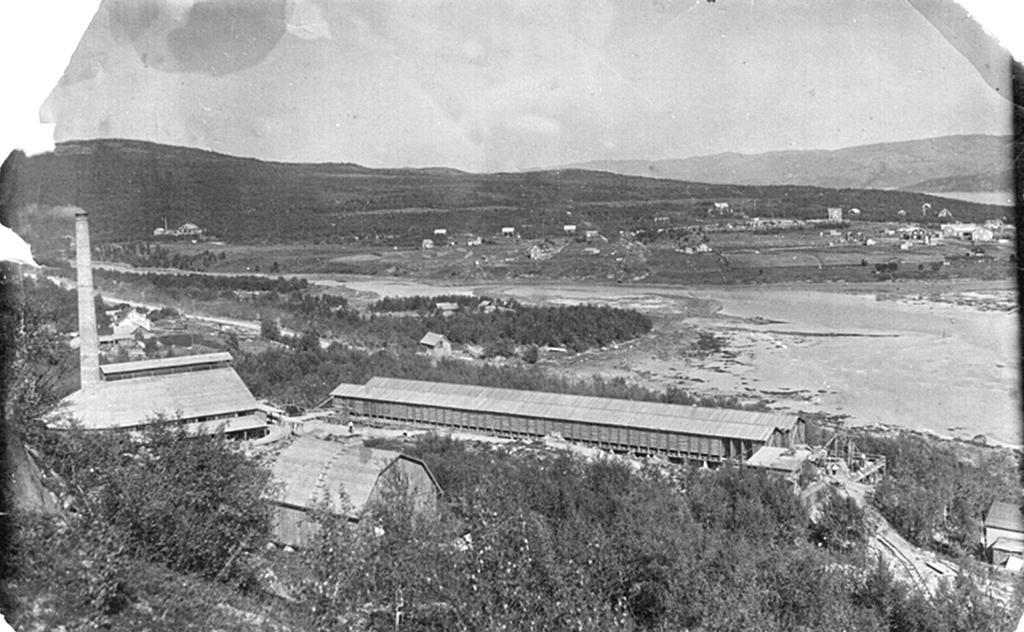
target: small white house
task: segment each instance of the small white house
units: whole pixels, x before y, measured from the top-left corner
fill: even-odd
[[[134,310],[130,310],[126,315],[113,325],[113,332],[117,335],[148,335],[152,329],[152,324],[148,317]]]
[[[433,332],[427,332],[419,342],[419,346],[421,350],[436,358],[446,357],[451,354],[451,344],[444,335]]]

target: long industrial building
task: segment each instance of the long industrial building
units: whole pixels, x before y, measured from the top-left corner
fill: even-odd
[[[137,430],[159,421],[181,425],[191,432],[203,434],[223,433],[238,438],[259,438],[267,433],[267,420],[251,393],[231,366],[232,356],[226,352],[99,365],[99,338],[95,319],[91,256],[87,212],[80,210],[76,213],[76,247],[80,369],[80,388],[63,401],[72,420],[85,430]],[[63,428],[69,420],[59,416],[52,424]]]
[[[805,422],[795,415],[688,406],[659,403],[377,377],[363,385],[341,384],[331,393],[334,406],[346,417],[406,423],[485,433],[504,437],[537,438],[556,433],[568,440],[607,449],[714,463],[730,460],[746,460],[763,446],[788,447],[804,443]]]

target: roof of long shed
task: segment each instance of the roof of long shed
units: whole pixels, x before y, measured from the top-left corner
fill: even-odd
[[[658,430],[708,436],[765,441],[775,428],[789,429],[795,424],[797,417],[793,415],[710,408],[587,396],[388,378],[374,377],[364,385],[341,384],[332,392],[334,396],[541,418],[651,430]]]
[[[72,415],[78,418],[85,429],[123,428],[144,425],[160,414],[172,419],[179,414],[184,420],[256,410],[256,400],[232,367],[224,367],[197,372],[174,373],[123,380],[98,382],[85,391],[75,391],[65,400]]]
[[[103,375],[115,375],[147,371],[177,369],[185,370],[189,367],[204,365],[224,363],[229,363],[233,360],[231,354],[227,352],[216,352],[205,354],[142,360],[136,361],[101,365],[100,370]]]
[[[995,528],[1009,531],[1024,532],[1024,512],[1019,505],[1002,501],[994,501],[990,507],[986,515],[984,523],[985,527]]]

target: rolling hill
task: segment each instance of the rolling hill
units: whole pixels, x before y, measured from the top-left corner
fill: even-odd
[[[873,144],[834,150],[806,150],[780,151],[757,154],[725,153],[687,158],[649,161],[637,160],[598,161],[576,164],[573,168],[591,169],[621,174],[702,182],[756,185],[803,185],[836,188],[874,188],[881,189],[910,188],[938,192],[944,189],[921,189],[928,183],[941,179],[987,173],[989,190],[1012,190],[1009,176],[1011,136],[961,135],[900,142]]]
[[[15,227],[43,238],[71,234],[70,217],[53,209],[72,204],[89,210],[95,243],[150,239],[155,227],[192,222],[225,240],[255,243],[327,243],[360,240],[400,245],[417,244],[437,227],[486,235],[497,234],[502,226],[513,225],[527,238],[561,234],[563,223],[591,225],[605,231],[628,228],[662,215],[682,223],[706,218],[711,201],[726,201],[752,215],[823,219],[826,206],[859,207],[865,220],[894,220],[898,209],[916,210],[925,202],[952,210],[958,219],[1003,217],[1007,208],[934,198],[915,192],[824,188],[804,186],[746,186],[684,182],[579,170],[561,170],[524,173],[471,174],[449,169],[371,169],[352,164],[298,164],[269,162],[147,142],[111,139],[61,143],[54,152],[31,157],[13,153],[5,169],[16,176],[3,194],[6,206],[19,209]]]

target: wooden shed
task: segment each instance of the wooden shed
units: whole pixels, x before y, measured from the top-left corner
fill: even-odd
[[[451,353],[451,344],[444,335],[433,332],[427,332],[419,342],[419,348],[435,358],[448,357]]]
[[[1020,568],[1024,559],[1024,512],[1020,505],[996,500],[991,506],[986,515],[984,523],[985,546],[989,553],[991,562],[996,565]]]
[[[320,527],[310,517],[310,509],[321,507],[354,523],[364,519],[380,502],[387,502],[389,485],[397,485],[408,494],[414,511],[435,515],[441,489],[428,467],[420,460],[397,452],[375,449],[305,436],[297,439],[279,454],[272,466],[273,479],[280,485],[280,493],[271,501],[276,505],[272,539],[281,544],[296,547],[308,546]]]
[[[760,448],[766,445],[788,448],[804,442],[804,421],[795,415],[710,408],[650,402],[389,378],[375,377],[364,385],[341,384],[332,393],[335,407],[347,415],[368,419],[465,430],[512,438],[539,438],[556,433],[568,440],[610,450],[716,462],[748,459]]]

